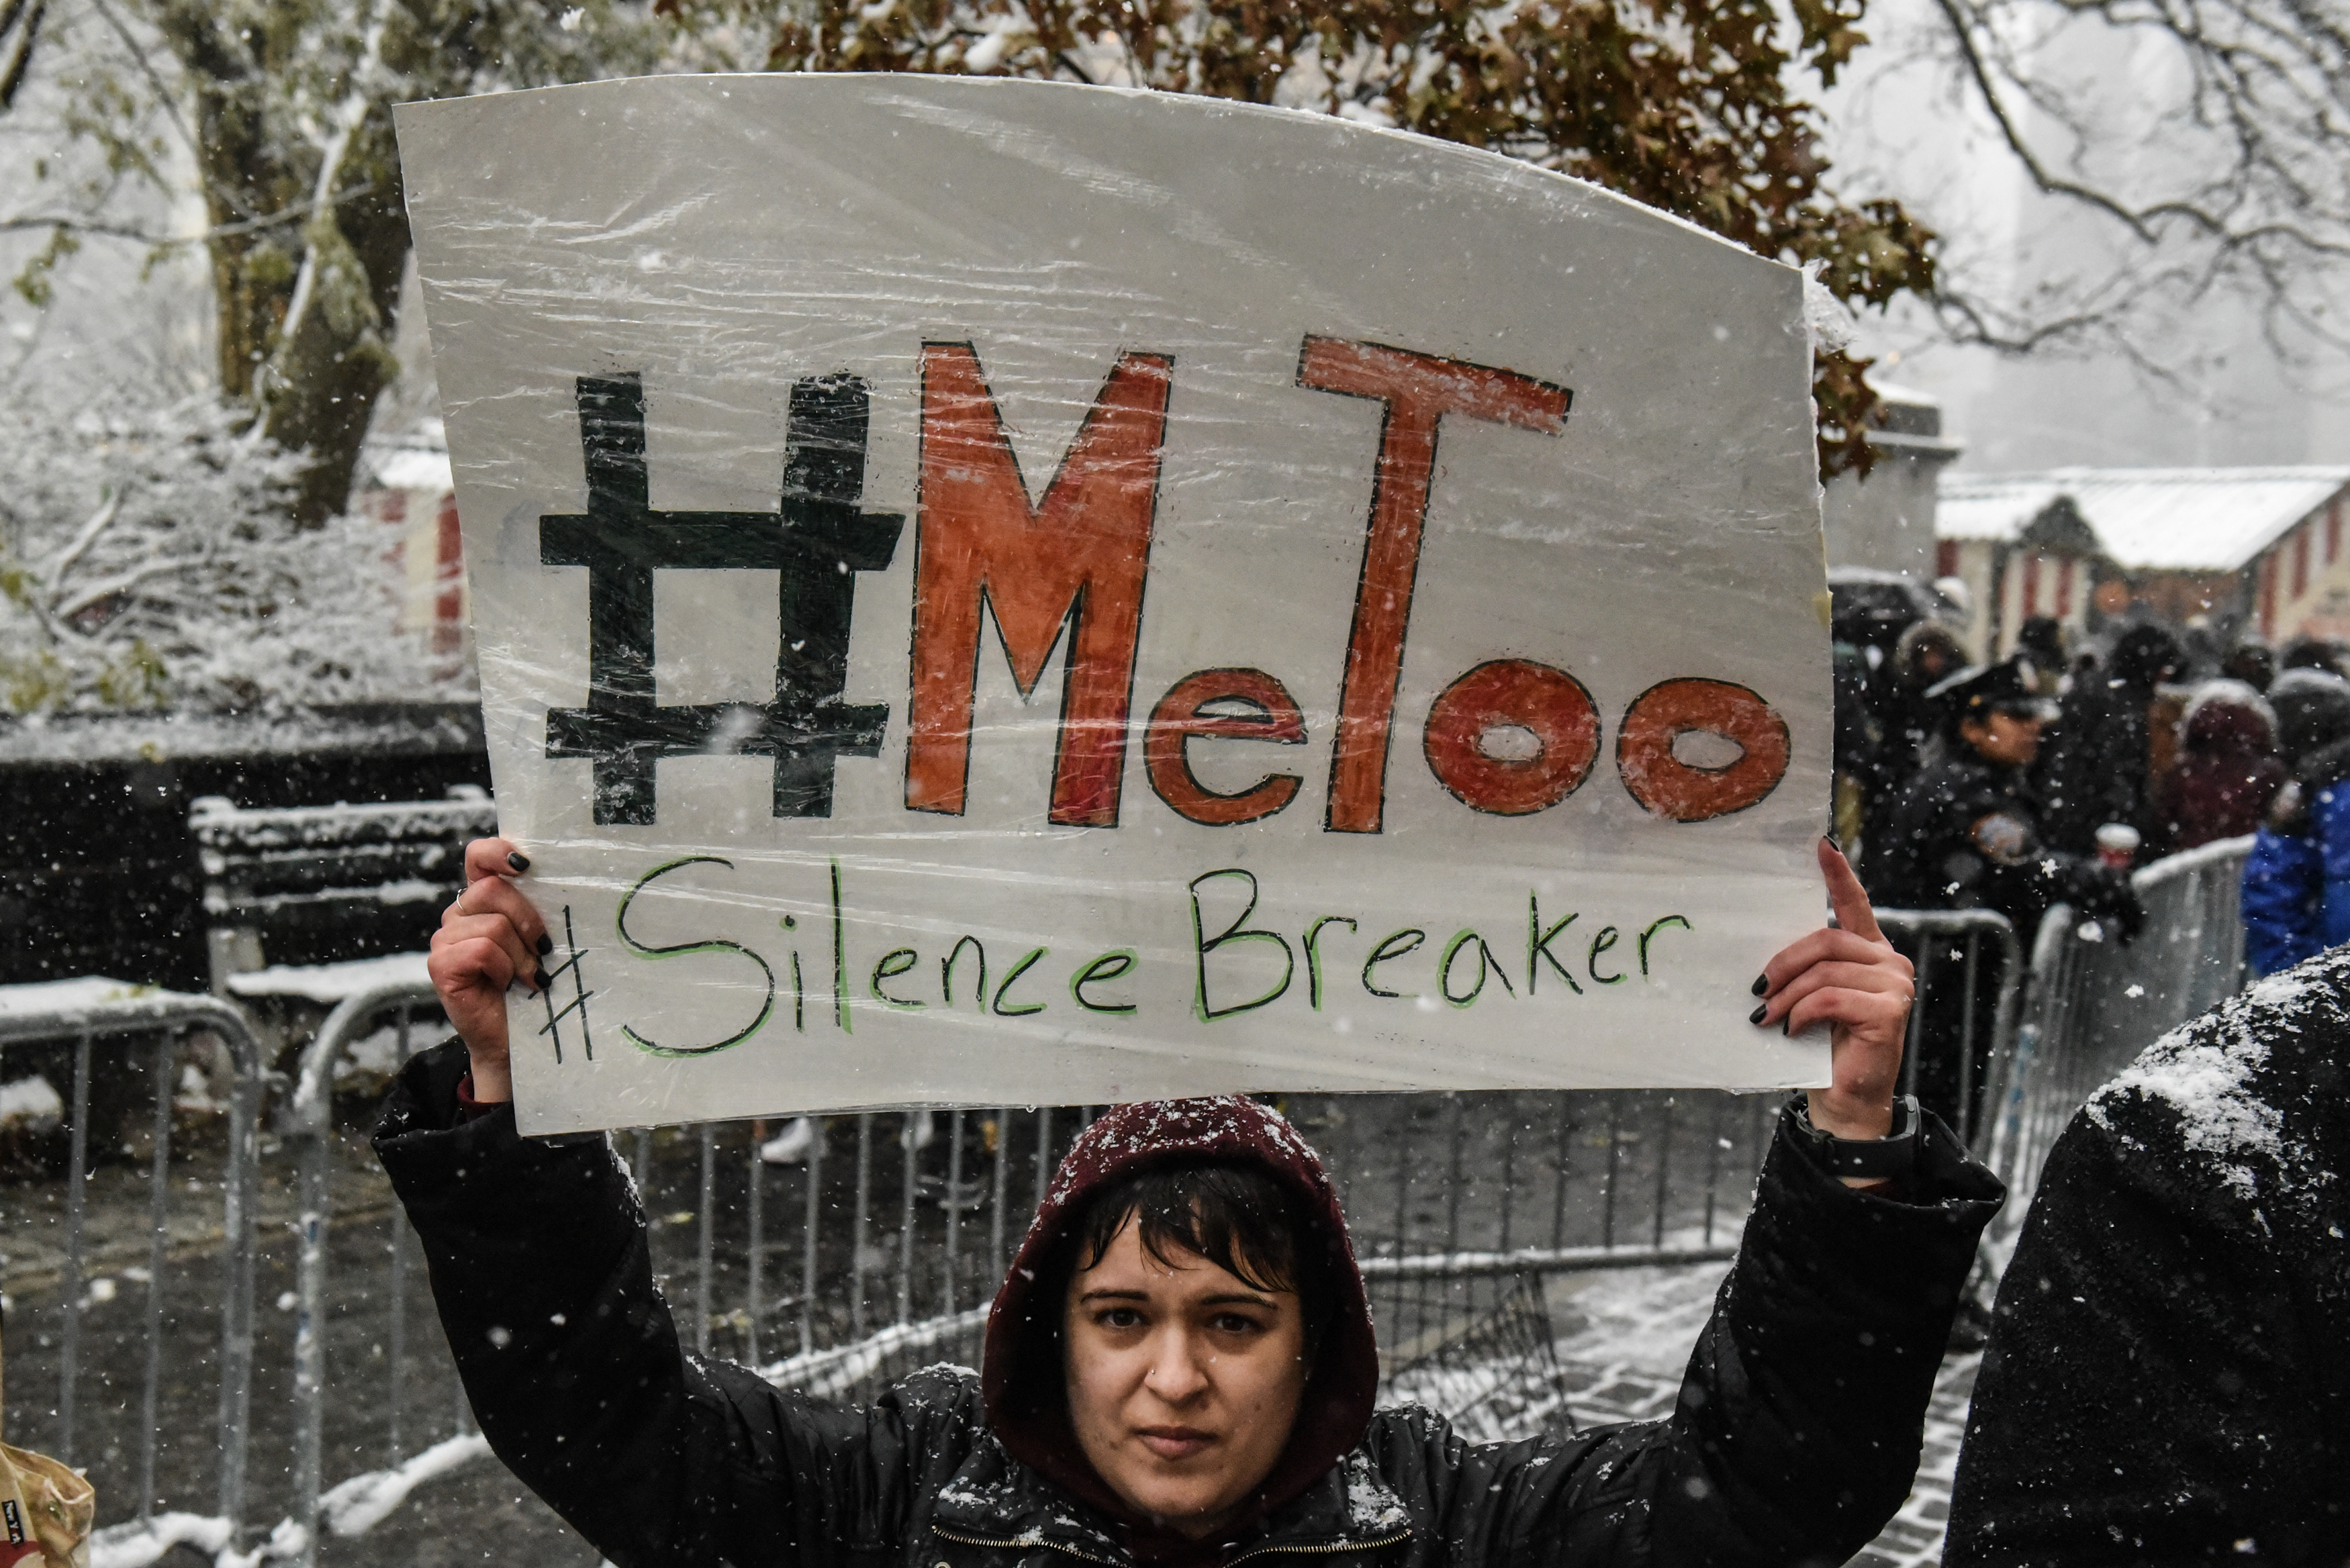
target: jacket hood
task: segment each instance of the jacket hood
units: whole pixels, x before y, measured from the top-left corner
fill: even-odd
[[[2210,681],[2189,705],[2182,718],[2182,745],[2191,753],[2267,755],[2274,748],[2275,715],[2268,701],[2249,685],[2230,679]]]
[[[1902,684],[1922,690],[1963,669],[1972,662],[1956,634],[1938,620],[1927,619],[1914,623],[1904,631],[1896,647],[1893,662],[1897,677]]]
[[[2278,717],[2278,745],[2288,761],[2294,761],[2350,736],[2350,683],[2333,674],[2311,670],[2289,670],[2278,677],[2266,695]]]
[[[1289,1442],[1263,1487],[1252,1514],[1259,1519],[1304,1492],[1362,1440],[1373,1409],[1378,1376],[1376,1343],[1368,1305],[1335,1189],[1318,1156],[1279,1113],[1242,1096],[1138,1103],[1114,1108],[1085,1130],[1060,1164],[992,1306],[985,1334],[982,1390],[989,1428],[1010,1453],[1068,1493],[1121,1521],[1138,1524],[1085,1459],[1069,1420],[1061,1350],[1062,1299],[1076,1226],[1091,1195],[1131,1174],[1175,1165],[1226,1161],[1261,1170],[1293,1193],[1313,1233],[1300,1239],[1301,1248],[1324,1247],[1330,1307]]]

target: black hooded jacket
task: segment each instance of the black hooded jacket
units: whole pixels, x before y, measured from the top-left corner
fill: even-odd
[[[2158,1042],[2078,1112],[2052,1150],[1999,1296],[1957,1473],[1944,1562],[1955,1568],[2089,1568],[2093,1565],[2219,1563],[2335,1568],[2350,1560],[2350,948],[2337,948],[2267,980]]]
[[[1569,1438],[1471,1446],[1425,1409],[1370,1410],[1377,1363],[1359,1278],[1319,1161],[1280,1117],[1244,1099],[1123,1107],[1089,1128],[1065,1163],[1021,1256],[1045,1256],[1094,1187],[1154,1158],[1250,1158],[1326,1214],[1340,1295],[1292,1438],[1254,1522],[1218,1553],[1225,1564],[1267,1556],[1313,1557],[1328,1568],[1481,1568],[1487,1564],[1837,1564],[1871,1539],[1906,1496],[1919,1453],[1922,1417],[1960,1287],[2002,1188],[1933,1122],[1906,1201],[1852,1190],[1826,1173],[1781,1123],[1741,1250],[1692,1356],[1677,1412],[1667,1421],[1599,1428]],[[991,1314],[985,1379],[945,1367],[914,1375],[868,1407],[845,1407],[772,1386],[746,1369],[687,1355],[651,1280],[643,1216],[628,1176],[602,1135],[524,1139],[505,1106],[465,1121],[454,1103],[466,1058],[454,1042],[412,1060],[386,1103],[375,1144],[423,1245],[441,1315],[482,1430],[502,1460],[620,1568],[1046,1568],[1073,1561],[1125,1568],[1136,1563],[1132,1526],[1070,1469],[1050,1303],[1007,1289]]]

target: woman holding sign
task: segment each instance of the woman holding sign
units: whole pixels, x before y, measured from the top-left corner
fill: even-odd
[[[991,1311],[982,1376],[939,1367],[911,1376],[868,1408],[845,1408],[771,1386],[747,1369],[687,1356],[650,1276],[643,1213],[602,1135],[520,1138],[508,1101],[504,989],[534,979],[546,940],[539,915],[507,879],[528,863],[504,840],[470,846],[467,888],[436,939],[431,971],[460,1038],[411,1061],[387,1104],[375,1143],[426,1249],[440,1311],[482,1429],[500,1459],[619,1566],[1039,1568],[1067,1557],[1112,1568],[1215,1568],[1273,1553],[1332,1559],[1348,1568],[1470,1568],[1517,1564],[1840,1563],[1872,1538],[1906,1496],[1918,1456],[1922,1417],[1976,1240],[2002,1192],[1941,1124],[1893,1096],[1911,996],[1910,967],[1883,940],[1860,886],[1831,846],[1819,855],[1840,928],[1817,930],[1773,957],[1757,983],[1756,1026],[1833,1030],[1834,1083],[1783,1113],[1741,1249],[1669,1418],[1538,1441],[1469,1446],[1425,1409],[1373,1410],[1378,1365],[1372,1324],[1336,1199],[1318,1158],[1282,1117],[1233,1097],[1121,1106],[1087,1129],[1063,1163]]]

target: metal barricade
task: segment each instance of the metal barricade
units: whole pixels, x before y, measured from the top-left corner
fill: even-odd
[[[2085,919],[2066,904],[2054,907],[2043,919],[2034,943],[2029,992],[2012,1053],[2012,1076],[1994,1102],[2001,1107],[1985,1156],[2010,1187],[2010,1200],[1985,1240],[1995,1270],[2011,1252],[2050,1147],[2087,1099],[2161,1036],[2241,990],[2244,978],[2241,877],[2254,839],[2248,836],[2215,842],[2156,862],[2131,877],[2145,917],[2139,935],[2126,943],[2106,921]]]
[[[67,1249],[62,1272],[56,1449],[69,1464],[77,1455],[77,1393],[82,1372],[80,1353],[87,1183],[89,1171],[89,1108],[94,1050],[99,1042],[123,1043],[140,1035],[155,1035],[152,1074],[155,1096],[151,1158],[145,1354],[140,1397],[138,1517],[152,1516],[160,1436],[159,1397],[165,1364],[162,1295],[166,1282],[174,1069],[181,1043],[193,1032],[209,1032],[229,1051],[234,1071],[224,1177],[217,1492],[219,1512],[233,1538],[244,1511],[255,1346],[255,1280],[259,1114],[266,1064],[243,1014],[218,999],[85,979],[0,988],[0,1047],[70,1041],[73,1046],[68,1171]]]
[[[1953,1050],[1958,1059],[1956,1133],[1971,1148],[1975,1143],[1985,1105],[1995,1105],[2011,1073],[2015,1022],[2024,972],[2012,925],[2003,914],[1987,909],[1940,910],[1883,909],[1876,912],[1880,929],[1915,965],[1913,1005],[1904,1054],[1902,1091],[1917,1093],[1929,1023],[1955,1013],[1956,1034],[1937,1033],[1936,1047]],[[1996,980],[1986,989],[1983,966],[1996,963]]]
[[[1500,1397],[1497,1433],[1567,1417],[1551,1352],[1551,1281],[1599,1270],[1725,1262],[1731,1258],[1780,1098],[1697,1090],[1283,1096],[1280,1106],[1327,1158],[1354,1231],[1395,1387],[1456,1399]],[[831,1397],[861,1398],[922,1364],[977,1360],[988,1301],[1058,1159],[1099,1106],[866,1112],[774,1124],[707,1124],[614,1134],[645,1198],[654,1260],[689,1345],[758,1366],[772,1381]],[[2126,949],[2059,909],[2043,922],[2026,976],[2006,919],[1990,911],[1878,911],[1879,922],[1918,970],[1912,1064],[1929,1016],[1985,1076],[1961,1083],[1965,1135],[2011,1183],[2010,1223],[2019,1220],[2047,1146],[2084,1098],[2158,1033],[2235,989],[2241,960],[2234,893],[2247,841],[2175,857],[2138,875],[2147,931]],[[419,1443],[410,1330],[412,1241],[393,1211],[381,1395],[354,1401],[365,1345],[328,1339],[338,1311],[380,1282],[329,1273],[334,1158],[336,1070],[354,1042],[392,1018],[401,1058],[432,1039],[415,1022],[439,1011],[429,986],[394,982],[342,1002],[305,1053],[277,1127],[298,1167],[290,1508],[268,1551],[315,1564],[325,1534],[352,1534],[387,1515],[414,1484],[488,1451],[457,1404],[454,1434]],[[244,1018],[222,1000],[146,992],[98,1001],[82,992],[45,1009],[25,986],[0,996],[0,1043],[68,1042],[74,1051],[60,1421],[72,1449],[93,1043],[157,1033],[158,1100],[139,1518],[153,1513],[156,1386],[168,1358],[161,1309],[173,1042],[195,1029],[218,1033],[236,1063],[223,1246],[220,1519],[198,1521],[231,1548],[244,1544],[255,1355],[255,1210],[265,1064]],[[325,1473],[329,1409],[338,1424],[376,1423],[351,1450],[383,1455],[387,1468],[334,1479]]]
[[[977,1359],[986,1303],[1060,1156],[1101,1106],[862,1113],[806,1121],[783,1170],[761,1158],[759,1135],[744,1123],[640,1129],[614,1135],[640,1187],[682,1334],[702,1354],[732,1354],[777,1383],[835,1397],[865,1397],[920,1364]],[[1326,1154],[1349,1211],[1394,1377],[1461,1357],[1518,1357],[1503,1376],[1448,1382],[1499,1394],[1552,1378],[1542,1282],[1565,1273],[1730,1261],[1779,1100],[1701,1091],[1610,1091],[1285,1097],[1282,1106]],[[405,1488],[400,1440],[407,1245],[397,1228],[389,1258],[393,1319],[378,1411],[389,1469],[336,1480],[323,1473],[327,1389],[351,1384],[328,1367],[331,1090],[348,1046],[388,1012],[400,1018],[401,1056],[426,1041],[409,1020],[438,1006],[429,986],[387,983],[339,1003],[306,1053],[279,1129],[296,1153],[300,1178],[291,1543],[307,1565],[330,1529],[373,1521]],[[1997,915],[1888,915],[1896,938],[1952,944],[1923,962],[1970,985],[1984,962],[2001,962],[1999,1002],[1966,1027],[1998,1029],[2012,1012],[2012,939]],[[459,1456],[435,1448],[436,1469],[485,1451],[476,1436]],[[796,1238],[771,1236],[768,1219],[782,1210]],[[794,1354],[765,1361],[780,1339]]]
[[[1529,1400],[1525,1390],[1554,1382],[1544,1281],[1591,1271],[1727,1262],[1732,1255],[1779,1099],[1701,1091],[1284,1096],[1282,1107],[1327,1158],[1349,1214],[1388,1352],[1387,1372],[1410,1387],[1504,1392],[1515,1416],[1564,1419],[1565,1399]],[[778,1125],[712,1124],[616,1133],[617,1150],[632,1165],[653,1226],[653,1253],[688,1345],[760,1366],[773,1382],[855,1399],[932,1360],[976,1361],[988,1299],[1057,1160],[1098,1107],[867,1112]],[[411,1021],[438,1011],[430,987],[390,983],[346,999],[306,1052],[278,1126],[299,1167],[291,1510],[277,1535],[285,1552],[314,1564],[326,1533],[351,1533],[386,1514],[417,1480],[487,1452],[477,1434],[458,1433],[411,1455],[402,1444],[411,1244],[397,1216],[387,1260],[391,1315],[382,1396],[356,1402],[380,1428],[362,1448],[385,1456],[389,1468],[336,1479],[324,1473],[329,1387],[348,1393],[370,1368],[330,1366],[328,1330],[340,1295],[372,1284],[330,1279],[332,1088],[348,1046],[389,1014],[398,1020],[400,1056],[430,1041]],[[1884,911],[1879,921],[1918,966],[1920,1009],[1949,1009],[1969,1055],[1990,1063],[1983,1099],[2010,1112],[1990,1130],[2011,1137],[2002,1168],[2012,1168],[2020,1107],[2047,1096],[2013,1049],[2021,968],[2007,922],[1988,911]],[[244,1230],[231,1268],[243,1281],[242,1345],[223,1390],[224,1516],[239,1513],[248,1427],[242,1415],[251,1366],[251,1153],[231,1195]],[[2034,995],[2034,1022],[2062,1032],[2061,1003],[2079,1004],[2078,935],[2060,910],[2042,938],[2048,981]],[[189,1017],[238,1040],[246,1150],[262,1092],[256,1051],[232,1009],[192,997]],[[2207,887],[2174,869],[2152,879],[2205,899]],[[780,1166],[761,1157],[766,1134],[778,1141]],[[1452,1357],[1454,1376],[1417,1381]],[[56,1036],[56,1021],[14,1028]]]
[[[762,1367],[771,1381],[833,1397],[861,1398],[922,1364],[977,1360],[987,1303],[1060,1156],[1102,1106],[866,1113],[813,1119],[784,1134],[789,1168],[767,1163],[752,1126],[711,1124],[617,1133],[616,1149],[631,1164],[651,1222],[653,1256],[688,1345],[758,1366],[779,1339],[795,1352]],[[1284,1107],[1324,1149],[1353,1210],[1365,1274],[1399,1367],[1470,1345],[1503,1307],[1538,1318],[1540,1281],[1561,1272],[1729,1260],[1776,1107],[1775,1096],[1630,1092],[1289,1097]],[[341,1054],[378,1019],[433,1009],[429,988],[387,984],[340,1003],[307,1052],[280,1131],[296,1149],[301,1174],[292,1513],[302,1562],[314,1563],[323,1536],[348,1523],[344,1499],[380,1500],[401,1487],[397,1434],[406,1339],[395,1320],[385,1395],[370,1401],[392,1468],[337,1480],[323,1473],[328,1389],[351,1390],[350,1376],[329,1367],[327,1332],[338,1296],[329,1276],[331,1089]],[[796,1237],[771,1235],[768,1219],[781,1210]],[[406,1249],[396,1236],[389,1267],[400,1271]]]

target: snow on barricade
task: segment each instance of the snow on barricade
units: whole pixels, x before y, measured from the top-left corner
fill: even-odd
[[[983,1326],[989,1308],[981,1305],[950,1316],[889,1326],[852,1344],[788,1357],[763,1368],[759,1376],[775,1386],[794,1388],[818,1398],[837,1397],[876,1372],[893,1355],[908,1355],[937,1345]]]
[[[178,1545],[190,1545],[213,1559],[216,1568],[257,1568],[265,1562],[292,1561],[303,1556],[308,1532],[292,1518],[279,1521],[265,1540],[244,1552],[233,1548],[233,1526],[226,1519],[180,1512],[168,1512],[98,1530],[91,1537],[89,1568],[148,1568]],[[490,1455],[486,1439],[477,1433],[446,1438],[390,1469],[366,1472],[343,1481],[320,1496],[319,1523],[336,1536],[348,1538],[365,1533],[394,1511],[419,1484],[465,1467]]]
[[[232,993],[241,998],[289,997],[329,1004],[380,985],[393,984],[430,985],[425,952],[411,952],[316,965],[278,965],[227,977],[226,985]]]
[[[350,1478],[327,1491],[320,1499],[320,1521],[324,1527],[337,1536],[348,1538],[363,1534],[398,1508],[416,1486],[488,1457],[490,1450],[485,1438],[476,1433],[450,1438],[420,1452],[391,1469],[369,1472]]]
[[[143,1027],[165,1028],[222,1016],[229,1011],[217,998],[95,975],[0,986],[0,1039],[25,1041],[69,1037],[82,1031],[109,1034],[136,1032]]]
[[[68,979],[0,986],[0,1019],[24,1018],[50,1014],[77,1018],[104,1012],[110,1015],[128,1009],[167,1007],[172,1002],[196,999],[151,985],[124,981],[102,976],[80,976]]]
[[[2254,836],[2217,840],[2167,856],[2135,872],[2131,878],[2133,889],[2143,898],[2156,888],[2170,881],[2224,867],[2232,877],[2236,868],[2231,863],[2240,861],[2251,851]]]
[[[192,1545],[206,1554],[215,1556],[228,1548],[233,1526],[226,1519],[175,1511],[158,1514],[150,1519],[109,1526],[94,1532],[90,1541],[89,1568],[146,1568],[180,1544]]]

